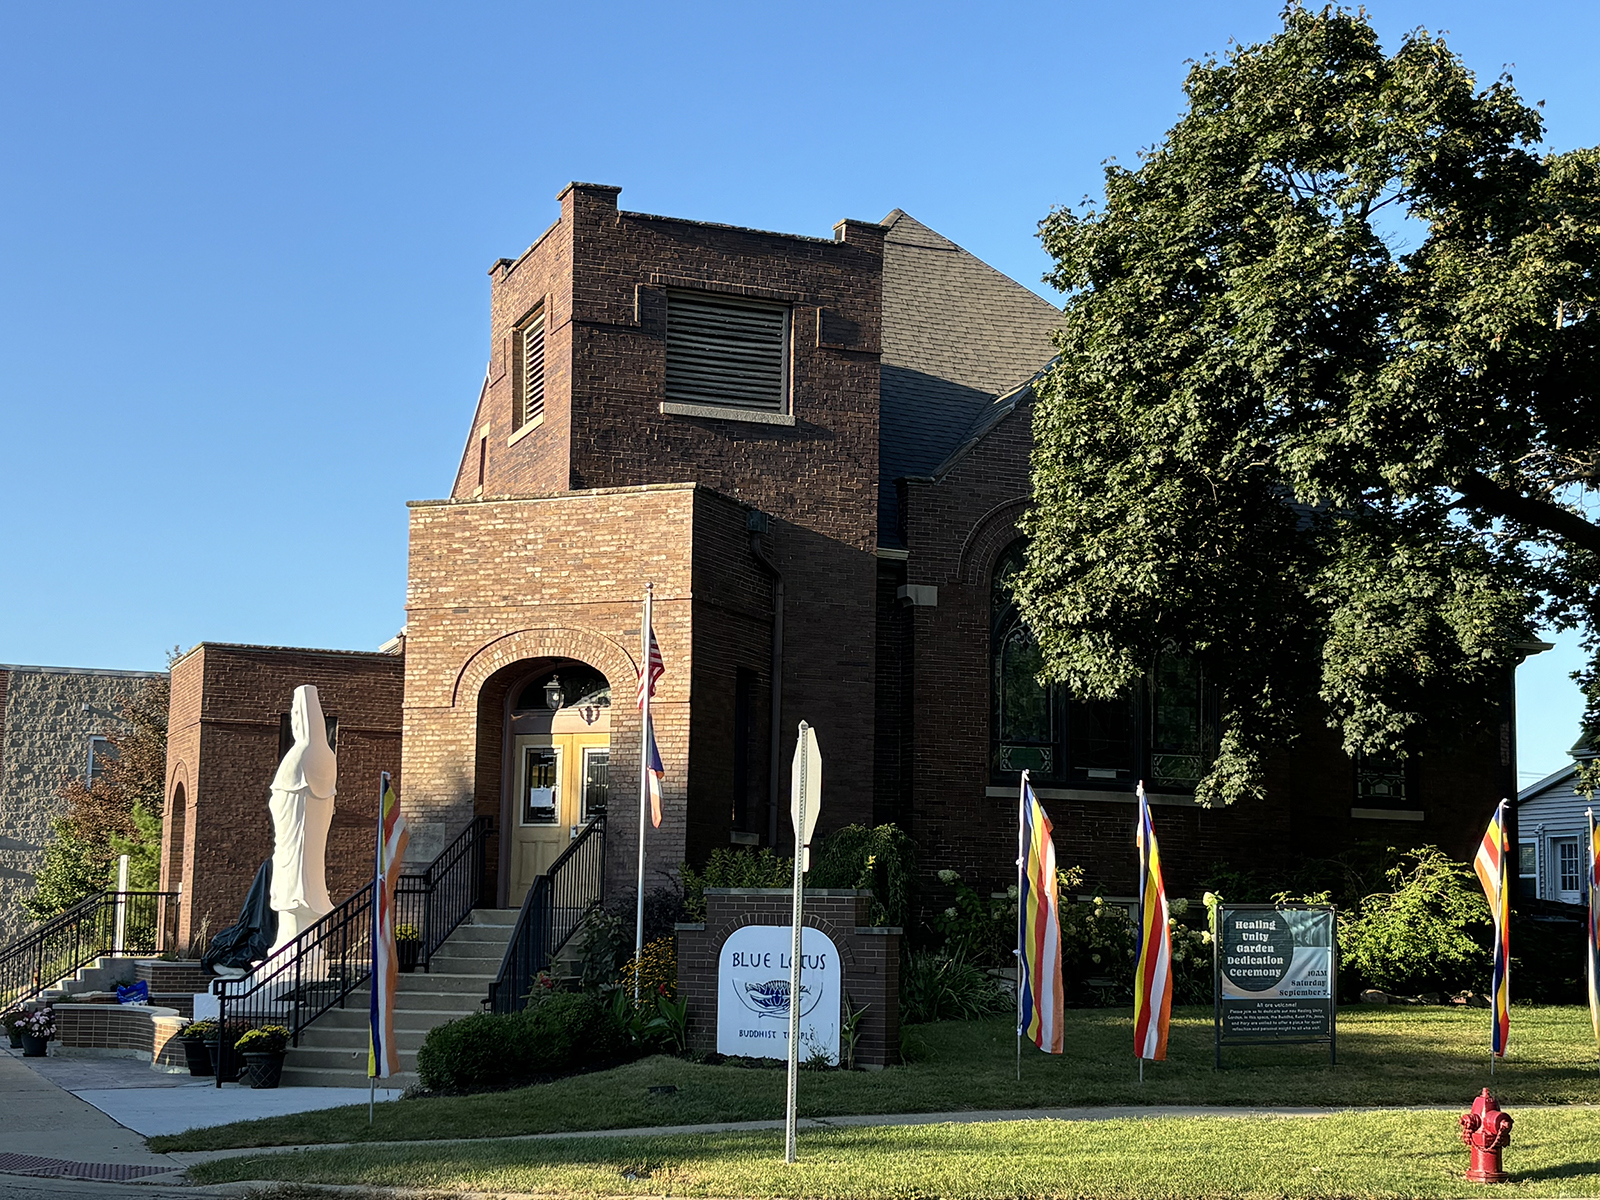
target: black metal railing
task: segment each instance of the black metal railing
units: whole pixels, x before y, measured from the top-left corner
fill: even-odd
[[[417,964],[427,971],[433,955],[473,908],[480,904],[486,864],[485,853],[493,823],[488,816],[478,816],[421,874],[400,876],[396,892],[397,923],[415,934]]]
[[[348,997],[371,980],[372,954],[373,887],[363,887],[241,979],[214,982],[226,1047],[247,1029],[279,1024],[289,1030],[291,1043],[297,1046],[305,1028],[335,1006],[343,1008]],[[493,826],[487,817],[478,817],[421,873],[402,873],[396,885],[396,923],[416,926],[430,955],[482,900],[485,843]],[[219,1071],[217,1087],[229,1072]]]
[[[605,855],[605,823],[603,814],[587,825],[570,843],[545,874],[538,876],[524,899],[496,979],[490,985],[488,1003],[492,1012],[509,1013],[523,1009],[538,975],[550,967],[555,957],[604,899]]]
[[[0,949],[0,1007],[27,1001],[105,955],[153,955],[167,952],[175,941],[177,892],[122,892],[106,891],[87,898]]]

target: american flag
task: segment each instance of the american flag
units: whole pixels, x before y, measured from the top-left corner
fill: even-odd
[[[658,642],[652,626],[649,631],[649,661],[646,669],[640,672],[638,679],[638,688],[637,705],[641,710],[645,708],[647,698],[654,696],[657,682],[665,673],[664,663]]]

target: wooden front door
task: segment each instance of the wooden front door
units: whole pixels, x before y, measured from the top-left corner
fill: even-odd
[[[518,712],[513,715],[511,791],[507,816],[511,835],[508,904],[518,906],[538,875],[545,873],[581,828],[604,808],[609,761],[609,709],[572,707],[554,712]]]

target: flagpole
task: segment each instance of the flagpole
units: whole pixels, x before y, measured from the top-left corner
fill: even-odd
[[[644,611],[641,629],[641,650],[640,665],[642,685],[641,720],[640,795],[636,900],[636,945],[634,977],[634,1000],[637,1005],[641,998],[642,953],[644,945],[644,901],[646,828],[649,817],[649,780],[651,729],[650,725],[651,661],[651,642],[653,599],[653,582],[647,582],[644,600]]]
[[[1022,1056],[1023,1021],[1023,975],[1025,971],[1024,937],[1025,917],[1023,898],[1025,847],[1026,797],[1030,772],[1023,770],[1019,789],[1017,879],[1018,896],[1017,933],[1017,947],[1015,951],[1016,987],[1016,1079],[1020,1084],[1020,1068]]]
[[[1600,1045],[1600,897],[1597,893],[1597,885],[1600,881],[1597,877],[1596,864],[1600,859],[1600,848],[1596,844],[1596,826],[1593,808],[1588,808],[1586,814],[1589,838],[1586,863],[1588,879],[1588,929],[1586,938],[1588,953],[1587,967],[1592,1023],[1598,1045]],[[1600,1055],[1597,1055],[1597,1068],[1600,1068]]]

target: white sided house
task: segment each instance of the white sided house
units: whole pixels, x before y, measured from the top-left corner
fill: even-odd
[[[1591,799],[1579,792],[1579,766],[1593,761],[1597,753],[1584,741],[1572,749],[1576,762],[1519,792],[1517,804],[1519,837],[1518,858],[1519,894],[1572,905],[1587,902],[1585,865],[1591,852],[1587,811],[1592,807],[1600,811],[1600,800]]]

